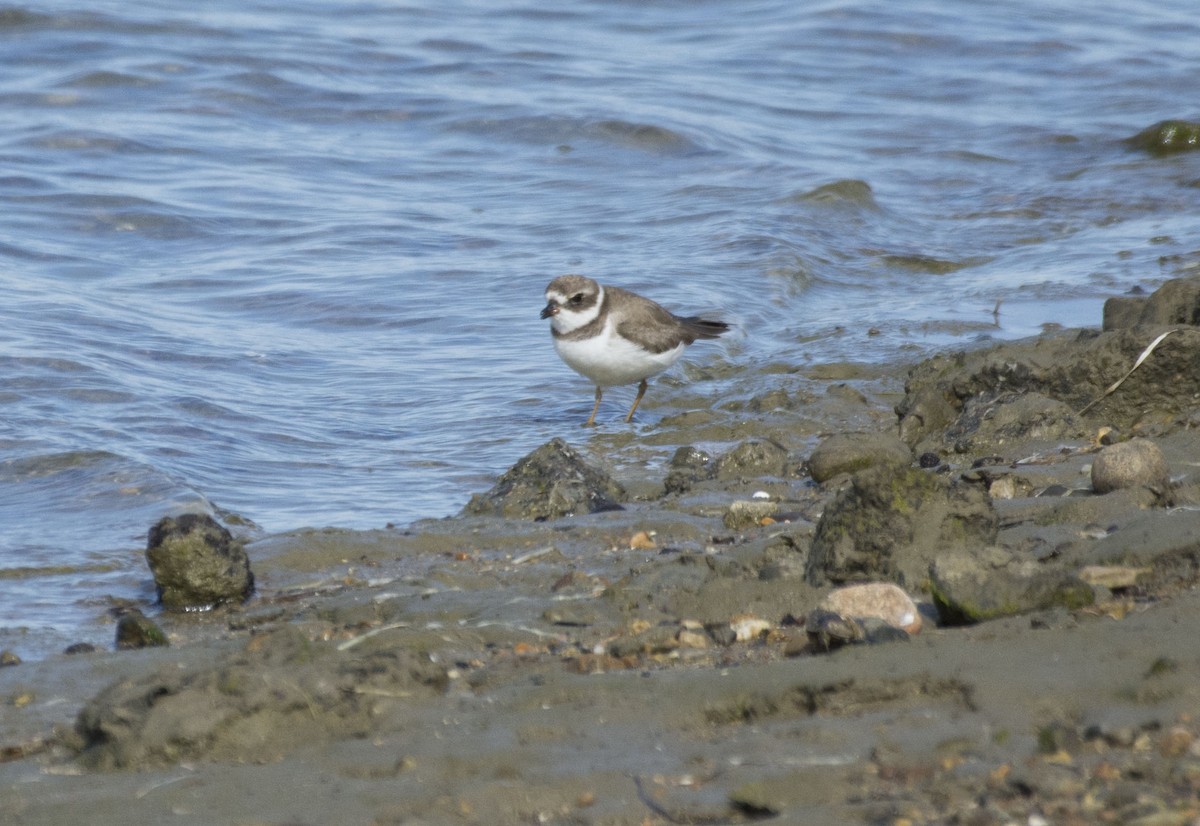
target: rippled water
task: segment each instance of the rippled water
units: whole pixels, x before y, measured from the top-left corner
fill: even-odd
[[[1102,298],[1175,275],[1197,262],[1200,161],[1195,153],[1151,159],[1120,140],[1165,117],[1195,117],[1195,80],[1200,74],[1200,24],[1190,1],[1080,5],[1038,2],[578,2],[559,4],[273,2],[40,2],[0,8],[0,46],[5,54],[0,149],[0,645],[34,656],[77,639],[107,640],[106,596],[148,598],[151,587],[142,557],[146,528],[163,513],[182,507],[224,508],[273,531],[323,523],[362,528],[450,513],[531,447],[574,428],[591,407],[591,387],[556,360],[538,313],[550,277],[575,270],[646,292],[674,309],[722,314],[738,332],[688,359],[722,368],[693,374],[694,388],[717,396],[769,387],[772,365],[917,357],[931,348],[1034,333],[1042,323],[1097,324]],[[676,389],[660,381],[635,428],[678,409]],[[615,390],[600,419],[616,428],[629,397]]]

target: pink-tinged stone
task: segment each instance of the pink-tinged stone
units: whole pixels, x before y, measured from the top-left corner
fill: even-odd
[[[851,618],[877,618],[910,634],[917,634],[921,628],[921,616],[915,603],[900,587],[891,583],[866,583],[842,587],[831,592],[820,603],[820,608]]]

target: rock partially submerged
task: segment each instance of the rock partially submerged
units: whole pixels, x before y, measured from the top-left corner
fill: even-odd
[[[730,450],[719,457],[716,462],[715,475],[717,479],[737,479],[784,476],[786,470],[788,455],[787,450],[776,442],[769,440],[754,439],[741,442]]]
[[[678,447],[670,461],[668,473],[664,480],[664,491],[669,494],[685,492],[698,482],[712,478],[715,474],[716,466],[710,454],[691,445]]]
[[[1156,156],[1162,156],[1200,149],[1200,122],[1177,119],[1171,119],[1159,122],[1141,131],[1126,140],[1130,146]]]
[[[154,577],[160,601],[165,608],[176,610],[204,610],[221,604],[242,602],[254,592],[254,579],[244,547],[227,530],[208,515],[191,513],[162,519],[149,530],[146,558]]]
[[[137,609],[131,609],[123,612],[118,620],[115,637],[115,644],[118,649],[134,649],[169,645],[168,638],[159,626]]]
[[[617,509],[625,498],[625,491],[611,476],[590,463],[560,438],[554,438],[517,462],[488,492],[474,495],[463,511],[468,515],[491,515],[517,519],[544,520]]]

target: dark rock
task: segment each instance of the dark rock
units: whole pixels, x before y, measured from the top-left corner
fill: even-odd
[[[1149,296],[1126,296],[1112,297],[1105,302],[1103,313],[1103,330],[1108,331],[1139,326],[1153,327],[1179,325],[1200,326],[1200,279],[1193,278],[1168,280]]]
[[[808,614],[805,626],[810,650],[820,653],[828,652],[849,644],[876,644],[911,640],[910,635],[902,629],[896,627],[877,617],[853,617],[818,608]]]
[[[783,476],[786,469],[788,456],[785,448],[771,441],[763,440],[749,440],[739,444],[719,458],[716,463],[715,476],[720,479],[758,478]]]
[[[371,734],[387,726],[389,710],[420,693],[442,692],[449,681],[444,668],[411,651],[373,646],[369,641],[350,652],[340,652],[331,644],[310,641],[300,630],[291,627],[252,638],[244,650],[212,664],[183,670],[173,663],[148,674],[124,679],[103,690],[83,707],[75,722],[84,764],[105,769],[162,766],[199,758],[245,762],[275,760],[293,748],[306,747],[327,737]]]
[[[729,622],[713,622],[705,624],[704,627],[709,636],[717,645],[724,646],[729,646],[737,641],[737,636],[736,632]]]
[[[809,473],[816,482],[824,482],[840,474],[854,473],[874,465],[886,464],[903,467],[912,463],[912,454],[908,445],[894,435],[881,433],[839,433],[826,438],[814,449],[807,462]]]
[[[680,446],[672,457],[664,484],[665,491],[669,494],[686,492],[698,482],[711,478],[716,471],[711,455],[692,446]]]
[[[836,612],[823,609],[816,609],[808,613],[805,625],[805,629],[811,647],[818,651],[829,651],[847,644],[851,644],[861,641],[865,638],[865,631],[860,623],[853,618],[843,616]]]
[[[69,645],[64,651],[65,654],[70,655],[74,655],[88,653],[92,653],[96,651],[95,645],[85,642],[80,642]]]
[[[999,548],[987,552],[973,553],[962,551],[942,555],[930,566],[930,585],[932,598],[942,624],[949,625],[970,624],[996,618],[1061,607],[1073,610],[1091,605],[1094,600],[1093,589],[1071,572],[1030,566],[1015,559]]]
[[[126,611],[119,617],[116,629],[115,642],[118,649],[134,649],[157,646],[169,646],[168,638],[158,625],[135,609]]]
[[[1200,149],[1200,122],[1189,121],[1177,119],[1172,119],[1159,122],[1126,139],[1126,144],[1155,156],[1163,156],[1186,151]]]
[[[489,492],[473,496],[463,511],[469,515],[494,515],[509,518],[540,520],[553,519],[576,514],[621,509],[619,502],[625,498],[625,490],[606,473],[585,461],[581,455],[559,438],[554,438],[519,461],[499,479]]]
[[[149,533],[146,555],[163,607],[174,610],[205,609],[221,604],[242,602],[253,593],[254,579],[244,547],[227,530],[208,515],[191,513],[176,517],[165,517],[152,527]]]
[[[9,650],[6,649],[0,652],[0,667],[13,666],[21,664],[22,661],[18,655]]]
[[[806,578],[812,585],[839,584],[877,580],[890,581],[903,585],[921,582],[933,558],[943,550],[991,544],[998,534],[998,519],[989,497],[980,489],[917,469],[882,466],[859,472],[826,509],[817,526],[806,568]]]
[[[1169,474],[1165,457],[1157,445],[1148,439],[1135,438],[1128,441],[1104,447],[1096,457],[1092,465],[1091,476],[1093,491],[1102,494],[1121,489],[1137,487],[1150,487],[1164,494],[1169,486]]]
[[[977,430],[968,419],[995,404],[1008,404],[1032,392],[1066,405],[1084,427],[1101,424],[1128,430],[1145,422],[1156,422],[1161,431],[1188,426],[1200,388],[1200,370],[1195,369],[1200,346],[1200,328],[1185,325],[1174,328],[1137,367],[1133,366],[1156,336],[1156,329],[1137,327],[1096,334],[1088,331],[1043,336],[1032,341],[1007,343],[987,350],[930,359],[911,369],[906,384],[906,396],[896,407],[902,439],[917,449],[933,449],[957,442],[963,434]],[[1170,294],[1182,295],[1200,287],[1200,278],[1192,278],[1155,294],[1166,305],[1175,306]],[[1069,430],[1070,421],[1062,411],[1044,410],[1059,428]],[[955,436],[947,436],[947,424],[955,420]]]

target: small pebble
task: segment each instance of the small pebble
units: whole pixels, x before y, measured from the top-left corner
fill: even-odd
[[[754,640],[771,630],[772,624],[767,621],[752,615],[740,615],[734,617],[729,624],[734,631],[736,640],[742,642]]]
[[[630,539],[629,546],[631,550],[648,550],[656,547],[652,533],[645,531],[639,531]]]
[[[1174,726],[1164,733],[1159,741],[1158,748],[1161,755],[1168,758],[1181,757],[1188,753],[1196,737],[1186,728],[1181,726]]]

